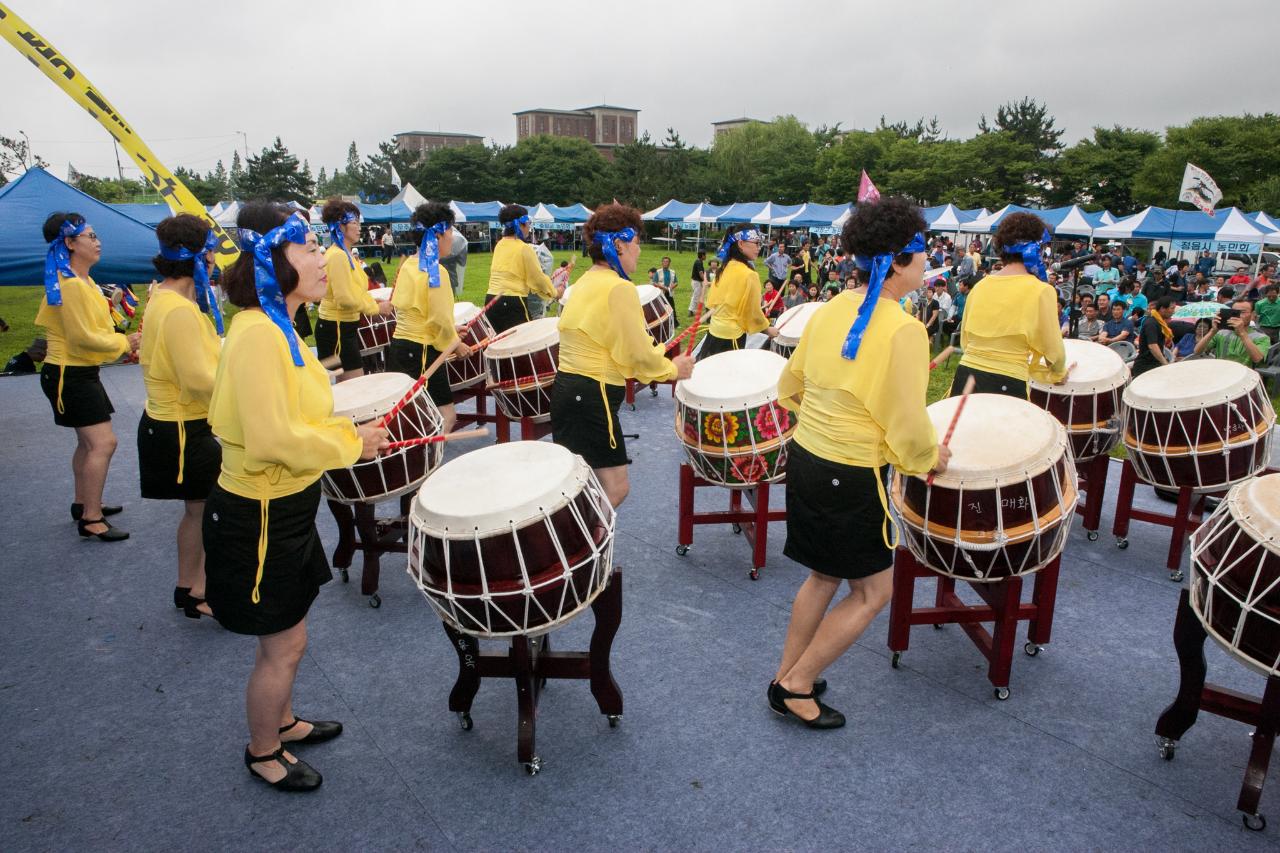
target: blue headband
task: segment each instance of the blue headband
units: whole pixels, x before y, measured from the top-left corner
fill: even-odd
[[[722,264],[728,261],[731,244],[742,241],[750,242],[763,240],[761,232],[753,227],[746,227],[737,231],[729,230],[721,246],[716,253]]]
[[[1039,241],[1022,241],[1002,249],[1002,254],[1019,254],[1026,269],[1042,281],[1047,281],[1047,274],[1042,254],[1043,243],[1048,242],[1051,237],[1046,229]]]
[[[351,222],[359,220],[359,215],[348,211],[336,222],[328,223],[327,227],[334,244],[338,246],[346,255],[351,269],[355,269],[354,261],[347,250],[342,232],[342,227]]]
[[[529,223],[530,221],[528,214],[519,217],[504,224],[506,228],[509,228],[514,236],[518,238],[524,238],[520,229],[520,225]]]
[[[616,232],[594,232],[593,237],[593,242],[601,246],[602,251],[609,266],[623,279],[630,281],[620,262],[614,242],[620,240],[625,243],[629,243],[636,238],[636,231],[631,227],[626,227]]]
[[[913,254],[925,251],[927,244],[923,233],[917,232],[906,246],[897,252],[877,254],[869,258],[862,256],[855,256],[855,262],[859,269],[870,272],[868,287],[863,302],[860,306],[855,321],[844,342],[841,353],[842,357],[848,360],[856,359],[864,333],[878,302],[882,287],[894,259],[899,254]]]
[[[287,242],[304,245],[310,230],[308,223],[295,213],[288,218],[286,222],[263,235],[246,228],[239,229],[241,249],[253,253],[255,272],[255,289],[260,306],[269,319],[282,331],[288,343],[293,362],[297,366],[303,366],[304,362],[298,344],[297,337],[287,310],[286,303],[280,289],[272,258],[272,250],[281,247]]]
[[[418,269],[428,273],[429,287],[435,288],[440,286],[438,237],[450,229],[450,224],[444,220],[429,227],[424,226],[416,222],[413,229],[423,233],[420,243],[418,257]]]
[[[168,260],[177,261],[194,260],[193,274],[197,303],[201,311],[207,314],[212,314],[219,335],[224,333],[223,318],[216,298],[212,298],[208,267],[208,253],[218,248],[219,241],[211,229],[207,234],[202,248],[196,253],[184,246],[168,246],[160,243],[160,256]]]
[[[80,235],[88,224],[83,218],[77,223],[68,218],[61,223],[58,234],[50,243],[46,258],[44,279],[47,303],[51,306],[57,306],[62,304],[58,273],[69,278],[76,276],[70,267],[70,252],[65,243],[65,239]]]

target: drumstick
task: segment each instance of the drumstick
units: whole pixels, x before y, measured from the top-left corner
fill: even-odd
[[[948,346],[941,351],[929,364],[929,370],[933,370],[940,364],[944,362],[955,352],[955,346]]]
[[[445,361],[452,351],[451,349],[443,352],[432,362],[406,393],[378,423],[379,428],[385,429],[389,423],[427,382]]]
[[[500,382],[494,383],[491,387],[507,390],[513,389],[518,390],[536,385],[543,380],[549,378],[553,378],[557,376],[557,371],[554,370],[536,374],[532,377],[520,377],[510,380],[504,380]]]
[[[697,317],[694,324],[691,328],[690,333],[689,342],[684,354],[686,357],[690,356],[697,338],[698,329],[704,319],[703,314],[704,301],[700,301],[697,310]]]
[[[942,447],[947,447],[952,438],[960,416],[970,395],[976,384],[976,378],[971,375],[967,380],[963,388],[960,400],[942,442]],[[934,472],[930,472],[926,480],[926,485],[932,486],[935,476]]]
[[[384,450],[388,451],[429,444],[485,437],[489,435],[487,427],[464,431],[447,433],[440,435],[403,440],[389,443]]]
[[[463,334],[483,316],[491,306],[497,302],[500,297],[494,297],[496,298],[487,303],[479,310],[477,314],[463,325],[459,334]]]
[[[338,355],[333,355],[320,360],[319,361],[320,365],[327,370],[338,370],[341,366],[341,357]]]

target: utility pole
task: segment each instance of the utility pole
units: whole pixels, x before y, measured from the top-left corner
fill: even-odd
[[[243,145],[244,155],[247,163],[249,156],[249,150],[247,140],[247,134],[243,131],[236,131],[234,132],[243,137]]]

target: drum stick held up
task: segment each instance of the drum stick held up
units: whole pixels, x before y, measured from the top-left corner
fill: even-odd
[[[488,428],[480,428],[471,430],[447,433],[440,435],[403,440],[389,443],[385,450],[390,451],[415,446],[461,440],[467,440],[489,436]]]
[[[442,366],[452,350],[446,350],[438,355],[419,378],[415,382],[407,392],[378,423],[378,427],[385,429],[391,421],[408,403],[420,390],[434,373]]]
[[[953,436],[960,416],[976,384],[976,377],[970,376],[964,386],[956,409],[942,442],[942,447],[948,447]],[[931,472],[926,479],[926,484],[930,486],[934,483],[935,474]]]

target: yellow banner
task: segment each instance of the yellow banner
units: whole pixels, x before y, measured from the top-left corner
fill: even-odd
[[[69,61],[4,4],[0,2],[0,35],[47,76],[106,129],[140,168],[146,181],[160,194],[175,213],[188,213],[200,216],[208,222],[219,239],[218,262],[223,266],[238,254],[238,247],[223,228],[214,221],[193,193],[164,166],[115,109]]]

